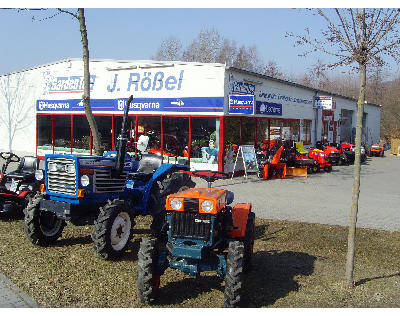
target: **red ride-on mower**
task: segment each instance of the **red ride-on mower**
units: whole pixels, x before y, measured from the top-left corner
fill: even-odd
[[[369,156],[371,157],[374,156],[380,157],[384,157],[384,147],[379,145],[380,144],[373,144],[372,146],[371,144]]]
[[[318,164],[313,166],[312,172],[318,172],[322,168],[327,172],[331,172],[332,170],[332,165],[328,160],[326,153],[322,150],[321,150],[314,148],[310,148],[309,157],[316,160]]]
[[[7,215],[16,214],[24,209],[28,203],[29,197],[35,192],[39,190],[43,180],[39,181],[35,179],[35,173],[39,166],[39,158],[28,156],[20,158],[16,154],[9,152],[0,152],[0,157],[5,160],[5,162],[2,167],[0,177],[0,216]],[[16,170],[6,174],[7,168],[11,162],[19,162],[19,166]]]

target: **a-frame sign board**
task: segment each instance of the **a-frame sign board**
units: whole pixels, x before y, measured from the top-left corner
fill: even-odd
[[[253,145],[242,145],[240,146],[239,146],[235,161],[234,166],[232,173],[232,180],[237,166],[242,165],[243,165],[245,173],[244,176],[247,181],[247,174],[250,173],[257,173],[258,178],[260,175],[259,168],[256,156],[255,149]]]

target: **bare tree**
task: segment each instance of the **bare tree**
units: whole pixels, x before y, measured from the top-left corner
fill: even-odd
[[[390,57],[398,61],[400,56],[400,39],[399,34],[400,10],[396,9],[334,9],[327,12],[317,8],[317,13],[327,23],[327,28],[321,32],[322,37],[316,38],[311,36],[310,30],[306,29],[306,35],[296,35],[292,33],[287,34],[297,38],[296,44],[311,46],[311,51],[306,51],[305,55],[313,51],[320,51],[335,57],[335,62],[327,67],[346,66],[356,64],[360,75],[359,84],[359,90],[356,128],[354,178],[352,190],[352,200],[348,236],[348,245],[345,275],[348,287],[354,287],[355,236],[360,188],[360,153],[364,107],[366,92],[366,74],[367,66],[372,64],[381,65],[385,62],[384,57]]]
[[[12,145],[16,132],[24,129],[32,124],[32,119],[29,115],[29,108],[31,104],[25,100],[27,95],[31,90],[30,88],[26,89],[27,81],[24,73],[19,73],[15,74],[8,74],[0,77],[0,121],[6,128],[8,132],[8,143],[9,151],[12,152]]]
[[[83,54],[84,76],[84,89],[82,98],[84,110],[93,136],[93,140],[94,150],[96,155],[103,155],[103,149],[101,145],[101,135],[98,129],[97,124],[90,106],[90,83],[89,60],[89,52],[88,39],[84,12],[84,8],[78,8],[77,12],[73,12],[66,10],[58,8],[59,11],[70,15],[79,21],[80,28],[81,38]]]
[[[221,37],[217,30],[213,29],[207,30],[201,30],[197,38],[195,38],[184,52],[183,55],[183,59],[186,61],[193,61],[205,63],[211,63],[216,62],[221,46]]]
[[[170,36],[170,37],[162,41],[161,45],[160,46],[157,51],[155,59],[158,60],[163,61],[167,61],[180,60],[182,55],[182,44],[179,39],[173,36]]]
[[[265,75],[276,78],[283,78],[283,74],[280,69],[276,62],[277,61],[271,60],[270,59],[264,69],[264,75]]]
[[[59,8],[57,8],[57,13],[51,16],[44,18],[40,20],[47,20],[53,18],[60,13],[64,13],[69,15],[76,19],[79,22],[83,55],[84,81],[84,89],[82,97],[82,101],[85,113],[87,119],[92,133],[93,139],[93,143],[94,151],[96,155],[103,155],[103,149],[101,145],[101,135],[98,129],[97,124],[90,106],[90,82],[89,59],[89,51],[87,31],[84,12],[84,8],[79,8],[75,11],[71,11]],[[27,9],[30,10],[35,10],[44,11],[48,9]],[[32,20],[37,20],[33,15]]]

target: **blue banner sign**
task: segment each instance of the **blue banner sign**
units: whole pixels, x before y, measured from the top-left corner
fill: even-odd
[[[131,103],[130,108],[130,112],[152,111],[173,112],[218,112],[223,113],[223,97],[195,97],[191,98],[134,98]],[[84,110],[82,100],[76,99],[71,99],[67,100],[37,100],[37,104],[36,108],[38,112],[68,112],[72,111],[77,112],[83,112]],[[122,112],[128,99],[90,99],[91,108],[93,112],[99,111]]]
[[[254,114],[254,95],[230,95],[229,98],[229,113],[234,114]]]
[[[283,116],[282,115],[282,104],[273,103],[271,102],[257,101],[256,104],[256,114],[271,115]]]

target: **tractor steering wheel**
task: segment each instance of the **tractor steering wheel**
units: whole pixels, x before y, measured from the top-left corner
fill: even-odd
[[[20,161],[20,157],[15,154],[11,152],[0,152],[0,157],[4,159],[4,160],[8,160],[10,162],[18,162]],[[15,158],[15,160],[12,159]]]
[[[201,178],[207,181],[210,187],[212,182],[216,181],[218,179],[225,179],[229,178],[229,175],[227,173],[214,171],[204,170],[205,171],[200,170],[198,171],[193,171],[192,173],[193,175]]]

